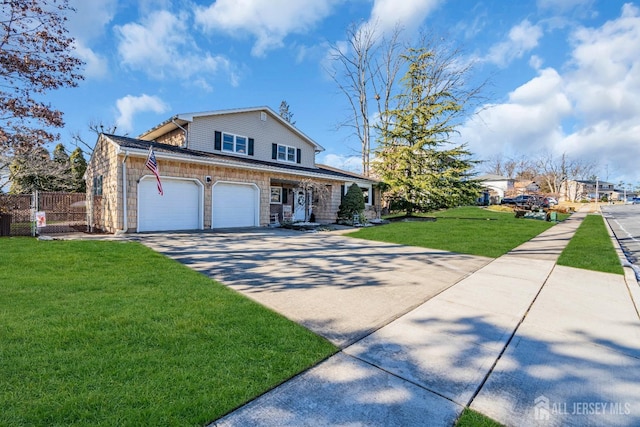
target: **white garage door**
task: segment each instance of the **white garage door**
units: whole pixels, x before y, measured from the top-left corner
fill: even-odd
[[[253,185],[233,183],[218,183],[213,186],[212,203],[212,228],[241,227],[249,227],[258,225],[259,212],[258,189]]]
[[[138,185],[138,231],[159,231],[201,229],[200,187],[195,181],[166,178],[162,178],[163,196],[158,194],[155,178],[151,179],[147,178],[141,180]]]

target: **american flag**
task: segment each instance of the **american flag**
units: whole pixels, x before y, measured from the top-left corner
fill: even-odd
[[[148,156],[145,166],[155,175],[157,182],[157,187],[159,195],[163,195],[163,191],[159,173],[158,165],[152,147],[150,147]]]

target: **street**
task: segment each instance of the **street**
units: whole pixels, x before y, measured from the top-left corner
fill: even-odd
[[[628,261],[633,264],[637,277],[640,271],[640,205],[602,205],[601,209],[603,216],[608,222],[627,257]]]

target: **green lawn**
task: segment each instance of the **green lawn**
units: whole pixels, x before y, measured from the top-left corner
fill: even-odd
[[[603,272],[619,274],[625,274],[619,258],[615,250],[602,216],[598,215],[587,215],[571,240],[560,256],[557,263],[561,265]]]
[[[333,345],[305,329],[217,283],[137,243],[94,241],[40,241],[29,238],[0,238],[0,425],[204,425],[335,352]]]
[[[460,417],[456,423],[456,427],[502,427],[502,424],[501,424],[478,412],[470,409],[469,408],[465,408]]]
[[[476,207],[463,207],[459,208],[436,212],[428,215],[437,217],[436,222],[395,222],[387,225],[363,228],[348,235],[352,237],[451,251],[461,253],[491,257],[498,257],[534,237],[552,226],[552,223],[538,220],[515,218],[514,213],[498,212]]]

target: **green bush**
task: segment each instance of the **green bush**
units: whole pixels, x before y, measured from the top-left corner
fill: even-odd
[[[364,218],[365,203],[363,193],[359,186],[356,184],[352,184],[344,197],[338,211],[338,223],[344,223],[353,225],[353,221],[354,215],[358,215],[360,218]]]

